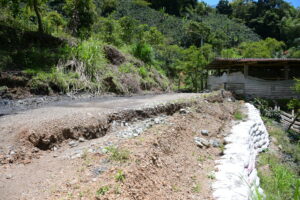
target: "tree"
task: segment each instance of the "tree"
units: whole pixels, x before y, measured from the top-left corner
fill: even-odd
[[[69,18],[69,21],[68,26],[71,31],[72,35],[77,36],[84,37],[82,38],[88,37],[91,30],[91,27],[94,22],[96,13],[95,10],[95,6],[93,2],[93,0],[66,0],[66,5],[65,3],[64,9],[66,13]]]
[[[207,38],[210,33],[210,29],[206,24],[199,22],[191,21],[187,24],[186,29],[186,38],[184,39],[185,43],[185,46],[196,45],[194,46],[200,47],[204,45],[204,42]]]
[[[185,50],[184,55],[185,53],[185,58],[183,62],[184,66],[183,72],[186,74],[186,78],[185,83],[189,85],[191,85],[193,91],[198,92],[204,89],[206,80],[207,78],[207,72],[205,68],[205,67],[215,56],[212,46],[208,44],[206,44],[200,48],[198,48],[194,46],[192,46]]]
[[[42,20],[40,12],[40,8],[41,6],[44,2],[44,0],[27,0],[27,6],[31,9],[33,9],[36,15],[38,23],[38,28],[39,32],[43,33],[44,31]]]
[[[46,0],[4,0],[0,2],[2,6],[7,6],[11,9],[13,13],[13,17],[17,17],[15,16],[20,12],[20,8],[22,3],[25,3],[26,7],[35,12],[38,24],[38,31],[43,34],[44,30],[41,14],[41,8],[45,3]]]
[[[185,12],[187,8],[191,8],[189,7],[195,8],[197,4],[197,0],[171,0],[173,1],[167,0],[146,0],[150,3],[151,3],[150,7],[159,10],[163,9],[167,13],[173,15],[180,16]]]
[[[218,13],[227,15],[231,15],[232,13],[232,9],[231,5],[230,5],[228,0],[220,0],[217,6],[216,5],[217,11]]]
[[[248,42],[242,43],[239,47],[242,57],[247,58],[272,58],[277,57],[278,52],[282,51],[282,47],[283,48],[285,44],[284,43],[272,38],[267,38],[267,39],[256,42]]]

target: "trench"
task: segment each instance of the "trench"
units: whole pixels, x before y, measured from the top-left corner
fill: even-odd
[[[119,121],[127,122],[131,122],[134,120],[142,120],[155,117],[161,115],[165,115],[169,116],[173,114],[183,108],[196,104],[198,102],[195,100],[187,102],[169,103],[141,109],[122,110],[119,112],[112,113],[107,115],[96,124],[88,126],[84,126],[80,125],[69,128],[64,128],[57,132],[49,136],[41,135],[35,134],[37,133],[32,133],[28,136],[28,140],[36,147],[41,150],[49,150],[56,145],[60,144],[69,139],[78,140],[79,138],[83,138],[87,140],[91,140],[105,136],[111,129],[113,123]]]

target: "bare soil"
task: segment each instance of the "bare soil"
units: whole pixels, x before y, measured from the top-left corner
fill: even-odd
[[[118,199],[195,199],[212,200],[211,184],[214,180],[213,172],[215,165],[214,161],[218,159],[222,152],[223,139],[230,129],[233,114],[240,106],[240,102],[227,102],[225,97],[222,101],[201,98],[197,104],[185,109],[189,112],[185,114],[176,113],[167,117],[166,124],[159,124],[147,129],[140,136],[129,139],[125,139],[118,137],[115,131],[111,131],[99,138],[79,143],[78,147],[71,148],[66,144],[71,138],[62,143],[54,151],[49,150],[45,151],[35,148],[31,145],[30,152],[32,157],[24,159],[20,162],[4,163],[0,168],[0,199]],[[107,102],[96,105],[86,104],[77,105],[78,110],[74,104],[71,108],[64,107],[60,108],[43,108],[26,112],[22,114],[0,118],[1,137],[0,146],[17,146],[21,148],[28,148],[24,153],[28,153],[29,149],[23,141],[27,131],[33,130],[37,133],[43,130],[58,130],[57,127],[91,123],[93,119],[98,123],[99,113],[114,113],[125,109],[141,107],[146,103],[159,103],[182,98],[176,95],[172,97],[168,96],[153,97],[152,99],[126,100],[118,102],[119,110],[112,109],[117,102]],[[124,162],[111,160],[111,153],[105,151],[93,153],[88,151],[92,148],[103,148],[112,145],[118,147],[120,152],[129,150],[128,159]],[[199,148],[194,141],[195,135],[209,140],[214,139],[220,141],[221,147]],[[79,149],[87,149],[79,158],[72,158],[68,156],[76,153]],[[200,135],[202,128],[209,131],[209,136]],[[117,173],[123,180],[117,180]],[[189,97],[196,96],[189,93]]]

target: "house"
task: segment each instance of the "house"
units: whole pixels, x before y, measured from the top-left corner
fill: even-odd
[[[300,78],[300,59],[292,59],[274,58],[270,59],[260,58],[231,59],[227,58],[217,58],[207,66],[209,71],[208,84],[208,89],[214,90],[223,88],[232,91],[237,94],[246,96],[255,97],[275,98],[279,99],[290,98],[300,98],[300,95],[295,92],[293,88],[295,82],[295,78]]]

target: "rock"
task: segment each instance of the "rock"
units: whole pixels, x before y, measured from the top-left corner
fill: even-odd
[[[7,174],[6,177],[6,179],[12,179],[14,177],[10,174]]]
[[[197,145],[201,147],[205,147],[203,146],[208,147],[210,146],[210,142],[207,140],[203,138],[197,137],[195,137],[194,140]]]
[[[201,134],[205,136],[208,136],[209,135],[209,131],[207,130],[201,130]]]
[[[97,176],[103,173],[109,169],[106,167],[97,167],[91,170],[91,171],[94,176]]]
[[[180,109],[179,113],[182,114],[187,114],[189,112],[185,109]]]
[[[155,124],[159,124],[160,123],[160,119],[159,118],[155,118],[154,120]]]
[[[210,144],[214,147],[220,147],[221,144],[219,140],[215,139],[211,139],[210,142]]]
[[[68,143],[70,147],[74,147],[78,146],[78,142],[76,141],[71,141]]]
[[[32,150],[32,153],[38,153],[39,151],[40,150],[36,147],[35,146]]]
[[[82,137],[81,137],[77,140],[80,142],[85,142],[86,140]]]
[[[57,149],[57,147],[55,145],[53,148],[52,146],[52,151],[56,151]]]

